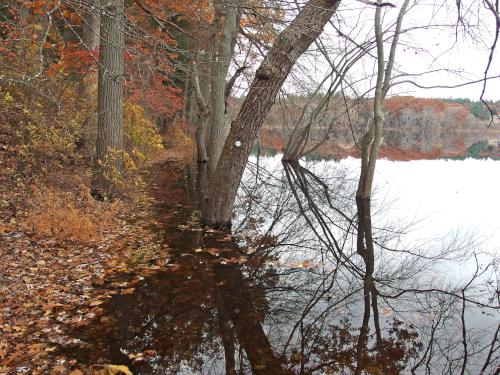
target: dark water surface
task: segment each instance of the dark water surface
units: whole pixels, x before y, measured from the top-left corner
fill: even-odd
[[[91,325],[74,329],[70,334],[85,343],[70,350],[69,354],[81,362],[125,364],[136,374],[429,374],[498,374],[499,342],[493,274],[481,273],[468,284],[450,285],[441,278],[430,275],[429,266],[446,258],[466,256],[453,249],[438,258],[427,257],[413,249],[398,251],[389,247],[399,235],[398,228],[377,228],[377,242],[381,255],[377,262],[378,306],[370,311],[370,336],[366,345],[358,341],[363,314],[363,264],[353,245],[356,226],[352,196],[353,183],[339,169],[319,177],[299,165],[284,165],[279,177],[254,165],[249,166],[235,212],[233,235],[205,228],[199,224],[199,191],[205,191],[204,172],[185,169],[184,180],[160,185],[159,202],[166,202],[173,192],[177,193],[178,205],[158,203],[164,241],[170,249],[164,256],[167,267],[143,278],[135,278],[134,287],[113,297],[105,307],[105,315]],[[468,324],[472,316],[484,316],[483,324]],[[135,275],[123,275],[124,281],[133,279]],[[374,322],[381,328],[377,335]]]

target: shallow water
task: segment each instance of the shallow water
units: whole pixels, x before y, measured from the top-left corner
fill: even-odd
[[[499,321],[494,302],[497,275],[493,266],[485,267],[498,249],[498,226],[494,213],[499,212],[498,200],[493,199],[500,178],[499,163],[467,161],[399,162],[379,161],[374,216],[377,247],[376,272],[379,320],[382,328],[381,341],[377,347],[372,320],[368,348],[358,347],[359,328],[364,311],[362,302],[363,264],[355,249],[355,208],[353,193],[356,185],[357,161],[302,163],[306,166],[282,165],[277,158],[250,160],[240,191],[233,224],[234,236],[200,227],[196,205],[188,198],[178,206],[159,210],[164,217],[164,240],[170,249],[166,268],[143,278],[133,279],[134,288],[117,293],[105,308],[105,316],[90,326],[73,330],[71,334],[85,343],[67,350],[84,362],[124,364],[140,374],[354,374],[357,361],[362,357],[364,372],[375,374],[424,373],[460,373],[465,352],[467,358],[466,373],[479,373],[484,366]],[[493,353],[483,374],[493,373],[498,354]],[[188,197],[199,183],[188,178],[185,183]],[[463,230],[480,227],[479,237],[473,238]],[[482,264],[481,274],[474,276],[476,257]],[[482,180],[480,192],[472,188]],[[120,282],[115,280],[106,287],[112,288]],[[462,183],[464,175],[472,178]]]

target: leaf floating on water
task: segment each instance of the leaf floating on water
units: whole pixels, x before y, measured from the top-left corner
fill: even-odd
[[[382,314],[382,315],[386,317],[391,316],[393,315],[393,311],[390,307],[386,306],[385,306],[380,309],[380,310]]]
[[[58,365],[53,368],[51,374],[63,374],[67,372],[67,368],[64,365],[60,364],[62,365]]]
[[[121,291],[120,294],[122,295],[133,294],[135,292],[135,288],[131,287],[133,288],[128,288]]]
[[[221,231],[211,228],[205,228],[204,232],[205,231],[207,233],[220,233]]]
[[[252,254],[255,253],[256,249],[257,248],[252,247],[248,247],[246,250],[247,255],[248,254]]]
[[[232,237],[230,236],[226,236],[223,238],[216,239],[217,242],[225,242],[232,241]]]
[[[126,365],[94,365],[91,367],[94,371],[92,372],[96,375],[119,375],[123,374],[128,375],[133,375],[133,374]],[[99,370],[95,371],[94,368],[99,368]]]
[[[220,249],[216,248],[207,248],[206,251],[210,254],[218,257],[220,254]]]

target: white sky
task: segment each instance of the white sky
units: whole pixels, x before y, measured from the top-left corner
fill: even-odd
[[[473,36],[465,36],[461,35],[456,39],[455,31],[451,28],[438,30],[422,30],[412,33],[414,42],[421,47],[428,50],[430,54],[405,48],[401,48],[397,57],[397,62],[409,72],[420,72],[436,69],[449,69],[454,71],[461,72],[462,78],[457,74],[450,74],[438,73],[419,78],[418,83],[424,86],[444,85],[448,86],[462,83],[468,80],[475,80],[483,78],[493,38],[493,33],[496,27],[493,16],[483,10],[479,12],[483,25],[477,25],[477,13],[469,15],[471,23],[476,23],[477,31],[474,33],[480,33],[480,37],[473,40]],[[456,20],[456,5],[452,4],[449,9],[441,8],[431,21],[431,19],[435,6],[422,4],[409,11],[405,24],[410,26],[436,22],[443,23]],[[463,97],[477,100],[480,96],[482,88],[482,83],[458,88],[449,89],[443,88],[421,89],[407,84],[399,89],[403,90],[409,90],[416,96],[449,97]],[[485,98],[496,100],[500,99],[500,78],[488,82]],[[496,49],[488,77],[500,75],[500,48]],[[478,11],[477,1],[472,6],[473,10]]]
[[[455,1],[436,0],[440,3],[435,3],[430,0],[411,0],[409,9],[403,23],[403,29],[419,27],[401,36],[397,54],[394,76],[399,73],[416,74],[438,70],[438,72],[403,79],[416,81],[420,86],[452,86],[483,78],[490,48],[494,38],[495,22],[493,15],[483,7],[481,0],[463,0],[464,20],[470,25],[467,36],[460,30],[456,39],[455,26],[457,19],[457,7]],[[353,0],[342,0],[341,6],[332,20],[332,24],[339,25],[343,33],[350,33],[358,43],[373,37],[373,28],[375,7]],[[392,89],[388,95],[410,95],[424,97],[461,98],[480,99],[482,84],[477,84],[454,88],[442,88],[422,89],[410,84],[401,84]],[[328,68],[325,62],[318,61],[318,54],[310,53],[300,59],[295,77],[300,79],[305,76],[309,76],[310,82],[306,87],[313,91],[314,83],[321,80]],[[373,86],[375,61],[369,57],[359,62],[350,73],[351,81],[357,80],[361,77],[368,77],[364,81],[356,83],[356,90],[360,93]],[[332,48],[332,55],[339,54],[333,51],[338,45],[337,33],[331,26],[327,26],[321,39]],[[485,99],[500,100],[500,78],[488,81]],[[403,0],[394,0],[395,8],[385,8],[384,23],[386,27],[393,24]],[[500,40],[489,71],[488,77],[500,75]],[[293,73],[285,87],[291,90],[303,90],[294,81]],[[388,42],[385,54],[388,55],[390,46]],[[385,36],[390,36],[393,31],[388,31]],[[396,77],[392,82],[399,82]]]

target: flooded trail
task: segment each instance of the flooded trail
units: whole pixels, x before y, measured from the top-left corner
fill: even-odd
[[[195,204],[189,170],[177,165],[167,164],[165,172],[154,188],[154,194],[157,204],[159,228],[163,239],[160,247],[168,249],[157,262],[166,264],[163,268],[145,277],[128,273],[108,282],[103,288],[127,287],[121,289],[102,307],[105,311],[99,319],[89,325],[72,329],[69,335],[79,340],[81,344],[65,352],[68,358],[77,358],[79,363],[95,364],[108,363],[127,366],[136,374],[219,373],[236,374],[235,355],[242,355],[236,352],[236,336],[247,356],[254,374],[284,374],[279,359],[275,356],[262,326],[265,313],[265,295],[250,285],[241,268],[249,259],[231,236],[226,233],[200,227]]]

